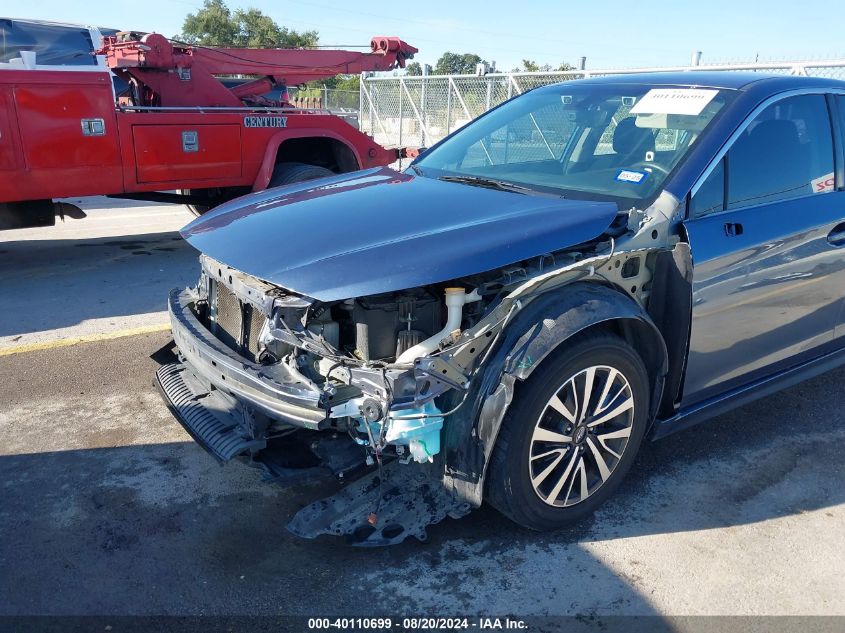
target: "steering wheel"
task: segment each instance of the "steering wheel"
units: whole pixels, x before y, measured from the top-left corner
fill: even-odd
[[[635,167],[650,168],[658,171],[668,177],[670,170],[656,163],[647,161],[639,161],[633,166]]]

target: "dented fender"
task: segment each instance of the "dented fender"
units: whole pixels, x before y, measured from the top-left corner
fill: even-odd
[[[460,498],[476,506],[481,505],[486,469],[504,416],[511,402],[517,381],[525,381],[550,353],[575,335],[595,325],[612,321],[622,321],[629,334],[637,340],[641,351],[649,351],[643,357],[653,382],[652,411],[658,408],[668,364],[666,345],[651,318],[633,298],[614,288],[594,281],[576,281],[534,298],[519,311],[504,330],[481,375],[473,383],[467,396],[469,406],[462,407],[443,428],[445,458],[444,485]]]

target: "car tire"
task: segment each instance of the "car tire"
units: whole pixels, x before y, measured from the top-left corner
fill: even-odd
[[[502,423],[487,472],[487,500],[503,514],[522,526],[541,531],[558,529],[590,515],[615,491],[630,468],[649,423],[650,393],[648,373],[640,355],[623,338],[607,333],[586,334],[561,347],[545,360],[517,390]],[[579,406],[586,390],[589,394],[587,409]]]
[[[276,164],[270,181],[268,187],[275,187],[302,182],[335,175],[335,173],[328,169],[323,167],[301,163],[289,162]]]

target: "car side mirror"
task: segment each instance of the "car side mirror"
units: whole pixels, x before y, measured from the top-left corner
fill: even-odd
[[[424,147],[420,147],[418,148],[409,148],[405,150],[405,157],[413,160],[408,164],[412,165],[416,163],[428,150],[430,148]]]

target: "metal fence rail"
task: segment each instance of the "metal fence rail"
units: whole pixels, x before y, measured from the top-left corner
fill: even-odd
[[[366,77],[361,81],[359,122],[361,130],[371,135],[381,144],[390,146],[427,147],[499,103],[525,91],[543,85],[574,79],[641,72],[670,71],[744,71],[825,77],[845,79],[845,59],[812,61],[790,61],[629,69],[585,70],[549,72],[498,73],[481,76],[465,75],[414,77]]]

